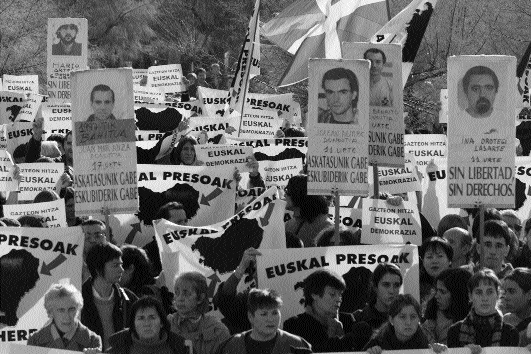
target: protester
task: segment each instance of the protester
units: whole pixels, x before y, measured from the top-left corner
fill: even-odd
[[[437,236],[442,237],[446,231],[455,227],[458,227],[467,230],[468,226],[464,219],[460,216],[456,214],[447,214],[442,217],[438,224],[437,229]]]
[[[100,336],[89,329],[79,321],[79,317],[83,304],[83,299],[80,291],[74,286],[70,284],[53,284],[44,296],[44,306],[51,321],[42,328],[30,336],[26,345],[34,346],[52,348],[89,353],[99,353],[102,349],[102,342]]]
[[[218,63],[214,63],[210,65],[210,70],[208,74],[207,82],[210,86],[212,88],[220,90],[225,90],[226,88],[224,84],[223,76],[220,69],[220,65]]]
[[[430,349],[429,342],[420,325],[421,312],[419,303],[409,294],[396,296],[390,306],[388,322],[381,326],[365,346],[364,350],[371,354],[380,354],[384,350]],[[434,344],[430,347],[437,353],[444,351],[446,346],[438,344]]]
[[[189,352],[183,337],[170,331],[170,326],[161,303],[153,297],[146,296],[141,298],[132,305],[131,310],[131,315],[127,324],[127,328],[112,335],[109,340],[110,347],[106,352],[112,354],[157,353],[164,354],[188,354]]]
[[[513,264],[514,267],[524,267],[531,268],[531,218],[526,221],[524,229],[524,240],[525,242],[520,251],[518,256],[514,259]]]
[[[435,296],[429,300],[427,304],[423,320],[422,327],[425,331],[430,341],[445,344],[447,343],[447,333],[450,326],[456,322],[465,318],[470,309],[468,293],[466,286],[472,275],[467,270],[458,268],[456,269],[449,269],[442,271],[437,277]]]
[[[32,215],[25,215],[18,218],[18,220],[22,227],[47,228],[49,226],[48,225],[44,217],[34,214]]]
[[[453,256],[452,261],[451,268],[458,268],[462,266],[466,266],[470,264],[470,255],[472,247],[472,238],[467,230],[463,228],[459,227],[453,227],[444,232],[445,233],[441,236],[449,243],[453,250]]]
[[[60,199],[59,195],[53,191],[49,190],[42,190],[42,191],[38,193],[35,197],[33,201],[33,203],[41,203],[54,201]]]
[[[151,264],[144,250],[134,245],[125,244],[121,246],[123,267],[124,271],[119,283],[123,287],[128,289],[134,293],[139,297],[146,294],[145,291],[149,289],[150,286],[155,284],[155,280],[151,268]]]
[[[252,289],[249,293],[247,305],[248,313],[248,317],[251,324],[251,330],[237,334],[228,340],[223,346],[219,354],[232,354],[261,353],[282,354],[289,353],[291,347],[302,348],[311,348],[310,344],[302,338],[279,329],[281,318],[281,314],[280,309],[282,305],[282,301],[279,295],[275,291],[256,289]]]
[[[363,309],[354,312],[354,318],[359,322],[366,322],[374,330],[378,329],[383,323],[388,320],[388,314],[390,305],[393,300],[399,293],[400,288],[403,283],[402,271],[396,265],[389,263],[380,263],[374,270],[370,280],[369,289],[370,290],[369,301]]]
[[[122,253],[118,247],[108,242],[101,244],[96,244],[91,248],[86,257],[86,261],[91,277],[83,284],[82,291],[84,306],[81,313],[81,322],[94,332],[101,336],[103,343],[103,349],[107,350],[109,346],[109,339],[112,334],[125,328],[128,322],[131,307],[138,297],[132,292],[119,286],[119,282],[123,274],[122,261],[121,259]]]
[[[175,279],[174,294],[174,304],[176,309],[176,313],[168,316],[171,326],[171,331],[180,335],[186,339],[192,341],[194,352],[196,354],[212,354],[216,352],[221,344],[230,337],[229,329],[217,318],[207,313],[209,309],[209,299],[207,295],[207,281],[204,275],[197,272],[183,272]]]
[[[513,326],[521,333],[525,330],[531,321],[531,270],[528,268],[516,268],[503,279],[502,282],[501,309],[505,314],[503,320],[504,322]]]
[[[285,223],[286,232],[290,232],[303,241],[305,247],[312,246],[315,242],[317,235],[324,229],[335,224],[328,218],[328,202],[323,196],[311,195],[307,195],[307,186],[308,176],[300,174],[290,178],[285,190],[286,209],[293,211],[293,218],[289,220]]]
[[[471,349],[472,354],[481,354],[481,347],[502,346],[514,347],[518,345],[519,341],[518,333],[514,327],[508,324],[503,321],[503,316],[497,308],[501,284],[495,273],[489,269],[483,269],[478,271],[472,276],[467,285],[470,299],[472,303],[472,307],[469,313],[464,320],[458,322],[451,326],[448,331],[447,343],[449,348],[467,347]]]
[[[342,229],[339,233],[339,243],[336,245],[359,245],[361,236],[361,229],[354,231],[351,229]],[[329,227],[324,229],[316,236],[315,243],[310,246],[322,247],[333,246],[335,245],[334,241],[332,240],[335,233],[335,227]]]
[[[44,132],[43,127],[44,119],[41,117],[37,117],[34,121],[32,125],[32,136],[27,144],[27,149],[25,161],[27,163],[36,162],[42,155],[41,149],[42,139],[42,135]],[[65,135],[62,148],[64,152],[64,154],[58,157],[54,158],[54,162],[58,162],[63,163],[68,166],[73,166],[72,134],[72,132],[70,131]]]
[[[246,249],[238,266],[228,279],[220,284],[212,300],[215,307],[217,307],[223,316],[222,322],[227,326],[231,334],[235,334],[249,330],[251,327],[248,317],[247,299],[248,291],[240,292],[236,292],[240,282],[246,275],[249,276],[255,273],[256,257],[262,255],[259,251],[251,247]]]
[[[370,327],[366,324],[356,324],[352,314],[339,312],[343,293],[346,288],[345,281],[338,275],[327,269],[319,269],[312,273],[303,280],[303,290],[305,311],[301,314],[286,320],[283,327],[285,331],[301,337],[311,344],[313,352],[359,351],[370,337]]]
[[[441,272],[450,268],[453,256],[453,249],[447,241],[440,237],[433,237],[423,242],[423,243],[419,250],[419,255],[422,260],[422,267],[420,273],[420,289],[421,303],[423,304],[429,300],[433,295],[436,279]]]

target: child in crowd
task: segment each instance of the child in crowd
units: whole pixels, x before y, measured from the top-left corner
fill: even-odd
[[[174,292],[174,305],[177,312],[168,316],[171,326],[171,331],[180,335],[187,339],[192,341],[194,352],[196,354],[212,354],[216,352],[221,344],[230,337],[228,329],[220,320],[213,316],[205,313],[209,311],[209,300],[207,294],[207,281],[205,276],[197,272],[186,272],[181,274],[175,279]]]
[[[472,307],[465,319],[456,323],[449,328],[447,344],[451,348],[466,347],[470,348],[473,354],[480,354],[482,347],[499,346],[507,346],[511,347],[518,346],[519,340],[518,333],[514,327],[504,322],[502,314],[497,308],[501,284],[495,273],[489,269],[481,269],[472,276],[467,285],[470,299],[472,303]]]
[[[377,331],[365,346],[364,350],[371,354],[380,354],[384,350],[429,349],[430,345],[427,337],[424,333],[420,325],[421,312],[419,303],[409,294],[401,295],[396,296],[390,306],[388,321]],[[446,346],[439,344],[433,344],[432,347],[436,353],[440,353],[446,349]]]
[[[253,289],[249,292],[247,305],[248,311],[248,318],[252,328],[251,330],[235,335],[227,341],[220,353],[221,354],[243,354],[260,353],[279,354],[290,353],[290,347],[311,349],[310,344],[302,338],[279,329],[281,318],[280,308],[282,305],[282,301],[279,295],[275,292],[270,290]]]

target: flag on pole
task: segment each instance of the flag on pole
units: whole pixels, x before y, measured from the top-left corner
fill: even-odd
[[[243,46],[239,56],[238,65],[229,92],[230,109],[237,111],[241,114],[243,110],[245,95],[248,88],[248,83],[253,70],[252,69],[253,63],[260,60],[259,53],[258,51],[258,56],[255,50],[255,40],[259,41],[259,37],[257,37],[260,0],[256,0],[253,15],[249,23],[249,25]]]
[[[262,34],[277,45],[295,56],[279,81],[278,86],[288,86],[304,80],[308,77],[308,58],[321,58],[336,59],[341,58],[340,42],[367,42],[389,19],[386,0],[298,0],[288,7],[262,27]]]
[[[371,39],[371,43],[397,43],[402,45],[402,60],[403,64],[402,77],[404,86],[411,71],[415,57],[417,53],[437,1],[438,0],[413,0],[410,4],[394,17],[378,31]]]

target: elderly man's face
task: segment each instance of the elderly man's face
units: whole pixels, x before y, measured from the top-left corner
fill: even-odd
[[[492,108],[497,91],[494,81],[491,75],[485,74],[479,74],[477,75],[471,75],[469,84],[467,90],[467,96],[469,108],[479,115],[486,115]]]
[[[77,33],[77,32],[73,26],[65,26],[60,29],[59,32],[61,38],[60,38],[62,42],[68,44],[74,41],[76,37]]]
[[[338,80],[326,80],[324,84],[326,100],[329,107],[333,114],[340,115],[345,113],[352,108],[352,102],[355,98],[358,92],[352,91],[349,82],[347,78],[342,78]]]
[[[93,100],[91,104],[96,120],[105,120],[109,118],[112,113],[114,106],[113,95],[111,91],[95,91],[94,93]]]

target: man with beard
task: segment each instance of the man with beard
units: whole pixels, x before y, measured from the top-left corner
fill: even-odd
[[[63,24],[57,29],[56,34],[57,38],[60,40],[59,43],[52,45],[52,55],[60,55],[81,56],[82,52],[82,47],[81,43],[76,43],[75,41],[78,31],[78,26],[74,24]]]
[[[468,100],[468,108],[466,108],[466,112],[471,116],[478,119],[487,118],[492,114],[494,101],[499,88],[499,81],[493,70],[484,66],[476,66],[469,69],[463,78],[463,88]]]

